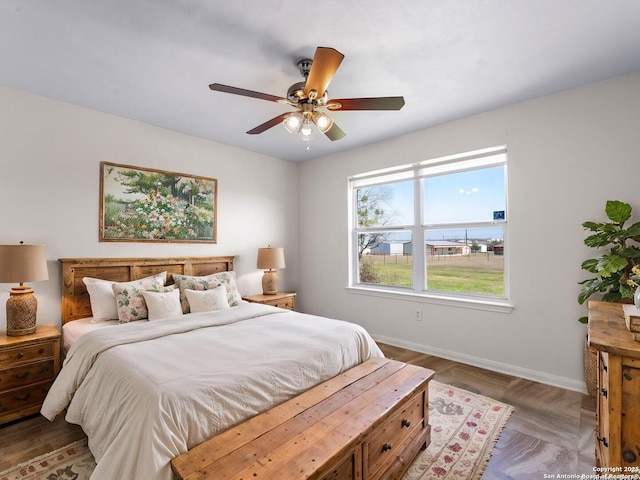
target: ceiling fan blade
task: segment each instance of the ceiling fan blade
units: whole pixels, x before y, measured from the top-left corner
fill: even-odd
[[[334,122],[332,126],[325,134],[330,140],[334,141],[339,140],[345,137],[347,135],[337,126],[338,125]]]
[[[324,47],[317,47],[310,71],[306,81],[304,93],[307,97],[312,89],[317,91],[317,98],[321,98],[324,94],[331,80],[342,62],[344,55],[332,48]]]
[[[332,111],[357,110],[399,110],[404,106],[405,102],[403,96],[398,96],[394,97],[385,97],[363,98],[335,99],[328,100],[327,108]],[[338,108],[335,104],[341,104]]]
[[[283,122],[285,117],[291,113],[286,111],[285,113],[281,114],[262,124],[246,132],[246,133],[251,135],[263,133],[265,131]]]
[[[209,85],[210,90],[217,91],[232,94],[250,97],[270,101],[277,102],[288,101],[285,99],[272,95],[263,93],[225,85],[216,83]]]

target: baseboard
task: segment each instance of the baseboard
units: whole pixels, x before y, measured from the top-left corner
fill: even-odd
[[[436,347],[419,344],[382,335],[371,335],[375,340],[386,344],[411,350],[447,359],[477,367],[530,380],[565,389],[587,394],[586,383],[572,379],[549,374],[544,372],[523,368],[507,364],[442,349]]]

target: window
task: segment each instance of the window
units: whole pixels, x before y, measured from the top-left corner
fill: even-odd
[[[495,300],[505,300],[508,296],[505,264],[507,239],[506,176],[506,147],[498,147],[350,177],[352,226],[351,249],[352,255],[351,284],[356,287],[374,290],[395,291],[422,295]]]

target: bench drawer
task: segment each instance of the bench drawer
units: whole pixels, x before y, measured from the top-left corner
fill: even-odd
[[[423,392],[418,392],[400,405],[398,409],[377,429],[375,434],[364,446],[365,467],[364,465],[365,478],[372,479],[378,478],[378,473],[386,470],[403,452],[407,445],[424,427],[423,417],[424,407],[424,397]]]
[[[361,462],[360,449],[356,449],[351,451],[345,458],[337,462],[336,466],[328,469],[323,473],[321,475],[321,480],[361,480],[361,472],[360,474]]]

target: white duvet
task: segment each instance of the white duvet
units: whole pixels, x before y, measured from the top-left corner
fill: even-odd
[[[72,345],[61,371],[46,397],[41,412],[50,421],[67,408],[66,421],[81,425],[89,439],[89,445],[98,465],[91,478],[99,480],[168,480],[172,478],[170,460],[214,435],[260,412],[270,408],[370,358],[384,355],[363,328],[351,323],[298,313],[258,304],[242,304],[229,310],[192,314],[177,319],[134,323],[89,332]]]

